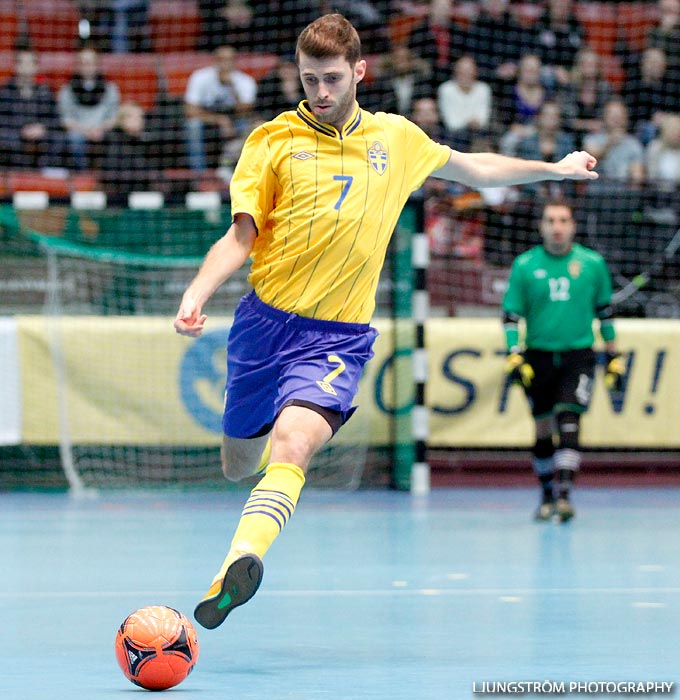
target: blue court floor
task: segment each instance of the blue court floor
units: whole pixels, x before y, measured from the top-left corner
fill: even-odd
[[[666,681],[680,683],[680,489],[576,490],[577,519],[567,525],[533,523],[536,492],[523,489],[460,489],[434,491],[427,499],[389,491],[343,493],[305,490],[294,519],[266,556],[263,586],[252,601],[234,611],[222,627],[212,631],[197,627],[202,650],[195,671],[182,685],[165,693],[170,697],[235,700],[458,700],[482,696],[483,684],[501,681]],[[4,700],[92,700],[143,697],[146,692],[128,683],[116,665],[113,648],[116,628],[129,613],[148,604],[168,604],[190,615],[221,561],[247,493],[111,495],[79,502],[64,494],[0,494],[0,604],[3,634],[0,697]]]

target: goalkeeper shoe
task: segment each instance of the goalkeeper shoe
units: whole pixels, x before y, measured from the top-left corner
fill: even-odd
[[[574,508],[568,498],[569,497],[561,496],[555,503],[555,515],[558,522],[565,523],[572,519],[575,514]]]
[[[260,586],[263,574],[263,563],[256,554],[246,554],[233,562],[229,567],[223,579],[214,582],[204,597],[195,608],[194,616],[198,623],[208,629],[213,629],[222,624],[230,612],[235,608],[242,605],[252,598]]]
[[[555,503],[552,497],[544,495],[543,500],[535,512],[534,517],[535,521],[547,521],[551,519],[555,512]]]

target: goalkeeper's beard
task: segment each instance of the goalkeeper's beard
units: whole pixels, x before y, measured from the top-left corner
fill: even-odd
[[[563,256],[568,254],[571,250],[572,246],[572,240],[566,240],[560,242],[552,241],[544,243],[544,246],[549,253],[553,255],[559,256]]]

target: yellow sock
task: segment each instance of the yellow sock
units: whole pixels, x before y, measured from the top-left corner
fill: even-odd
[[[268,438],[255,474],[264,474],[270,458],[271,454],[271,438]]]
[[[231,563],[244,554],[253,553],[262,558],[294,512],[305,478],[303,471],[297,466],[291,463],[273,462],[267,467],[265,475],[253,489],[245,505],[228,553],[220,571],[213,580],[213,584],[221,581]]]

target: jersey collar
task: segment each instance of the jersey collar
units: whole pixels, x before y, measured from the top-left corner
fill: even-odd
[[[298,116],[309,126],[315,130],[331,137],[338,137],[342,139],[350,134],[357,128],[361,121],[361,110],[356,102],[353,113],[343,127],[339,133],[334,126],[318,121],[309,108],[307,100],[304,100],[299,103],[297,110]]]

